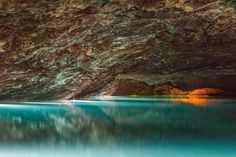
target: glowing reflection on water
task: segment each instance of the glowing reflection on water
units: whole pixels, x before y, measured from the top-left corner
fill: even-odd
[[[41,102],[0,102],[0,157],[43,156],[47,157],[56,156],[74,156],[91,157],[95,156],[102,157],[120,157],[141,156],[150,157],[163,156],[167,157],[192,156],[216,156],[225,157],[236,156],[236,100],[207,98],[201,97],[169,98],[146,98],[124,97],[92,97],[85,100],[81,100]]]

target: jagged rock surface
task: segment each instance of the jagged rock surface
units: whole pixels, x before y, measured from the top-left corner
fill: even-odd
[[[68,99],[82,97],[94,94],[113,93],[109,91],[120,75],[129,75],[132,79],[137,80],[134,76],[138,75],[141,80],[140,88],[147,90],[150,85],[169,84],[175,88],[186,91],[201,88],[218,88],[228,95],[236,94],[236,53],[236,18],[235,5],[227,2],[213,0],[205,1],[186,1],[182,0],[176,1],[153,0],[143,1],[106,1],[92,0],[88,1],[78,0],[37,0],[1,0],[0,5],[0,99],[26,99],[30,100],[37,99]],[[134,94],[134,90],[127,92],[124,88],[114,93],[129,95]],[[125,87],[129,89],[127,82]],[[146,92],[152,95],[153,92]]]

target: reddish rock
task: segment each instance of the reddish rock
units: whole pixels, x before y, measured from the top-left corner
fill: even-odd
[[[120,79],[116,81],[114,81],[116,82],[109,87],[108,86],[109,90],[107,89],[104,91],[107,92],[102,94],[105,95],[111,95],[115,96],[126,95],[124,96],[131,95],[138,95],[147,96],[154,95],[154,91],[153,86],[152,86],[147,83],[142,81],[130,79]]]

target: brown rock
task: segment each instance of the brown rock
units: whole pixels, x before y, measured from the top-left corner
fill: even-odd
[[[73,0],[69,2],[61,0],[56,1],[50,0],[35,1],[27,0],[1,0],[0,9],[0,100],[25,99],[29,100],[44,99],[69,99],[104,93],[112,95],[134,95],[185,94],[198,89],[218,89],[225,95],[236,96],[236,52],[236,13],[234,4],[216,0],[202,1],[195,0],[187,1],[174,1],[173,5],[166,5],[167,1],[155,1],[151,0],[145,1],[116,1],[116,4],[105,1],[91,0],[87,1],[79,0]],[[120,75],[129,75],[133,78],[119,78]],[[215,93],[210,90],[203,90],[203,94]]]

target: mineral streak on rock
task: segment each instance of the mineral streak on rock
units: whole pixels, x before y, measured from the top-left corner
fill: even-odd
[[[173,93],[188,94],[196,89],[214,89],[226,95],[236,95],[236,44],[236,19],[235,4],[219,0],[112,0],[27,0],[0,0],[0,99],[4,100],[21,99],[33,100],[38,99],[71,99],[95,94],[140,95],[173,94]]]

